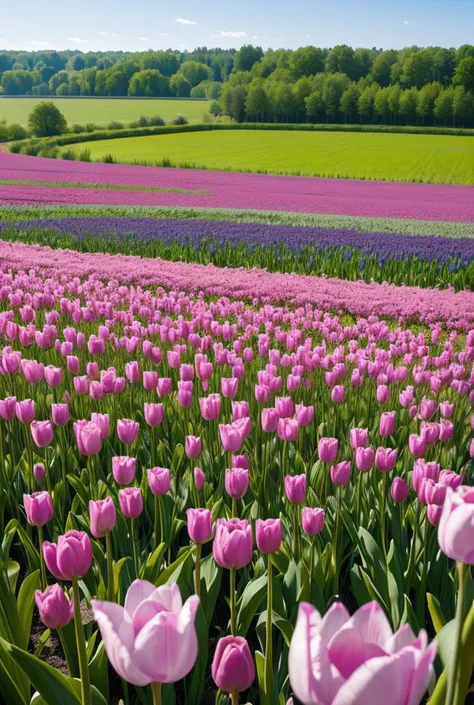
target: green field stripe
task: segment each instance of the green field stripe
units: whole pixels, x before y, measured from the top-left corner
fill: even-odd
[[[59,188],[79,188],[97,190],[109,190],[132,191],[146,192],[169,193],[198,194],[208,194],[211,192],[204,190],[198,190],[174,188],[117,184],[90,183],[63,181],[26,180],[4,179],[0,179],[0,186],[5,185],[17,186],[21,185],[28,186],[35,186]]]
[[[219,221],[264,223],[336,229],[353,229],[359,232],[378,232],[399,234],[428,235],[447,237],[474,237],[474,223],[462,223],[386,218],[374,218],[355,216],[312,214],[293,212],[261,211],[237,209],[189,208],[158,206],[119,206],[74,205],[70,206],[0,206],[0,220],[6,222],[67,217],[139,217],[212,220]]]

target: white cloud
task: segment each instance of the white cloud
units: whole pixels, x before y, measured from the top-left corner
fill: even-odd
[[[30,43],[34,46],[44,47],[48,47],[52,46],[50,42],[46,41],[40,41],[34,40]]]
[[[212,34],[209,36],[216,38],[222,37],[235,38],[242,38],[247,36],[248,35],[244,32],[232,31],[222,31],[222,30],[217,34]]]
[[[174,21],[177,23],[185,25],[196,25],[197,27],[198,23],[197,22],[189,20],[189,19],[178,18]]]
[[[254,35],[253,37],[252,35],[252,39],[257,40],[255,39],[259,39],[259,36],[258,35]]]
[[[403,24],[406,25],[414,25],[415,23],[416,22],[406,21],[408,20],[403,20]]]
[[[96,31],[96,34],[103,37],[107,36],[107,33],[105,32],[100,31]]]
[[[304,36],[306,37],[310,37],[310,34],[309,33],[305,33]]]
[[[140,41],[148,41],[148,39],[149,38],[140,36],[136,38]]]
[[[71,37],[73,38],[68,38],[68,42],[79,44],[88,43],[89,41],[90,40],[80,38],[78,37]]]
[[[164,37],[169,36],[168,33],[163,32],[159,34],[161,35],[159,36]]]
[[[274,39],[273,37],[274,41],[282,41],[284,40],[280,37],[274,37]]]

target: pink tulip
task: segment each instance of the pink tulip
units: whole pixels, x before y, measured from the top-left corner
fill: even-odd
[[[74,387],[74,391],[78,394],[87,394],[89,391],[89,378],[86,376],[81,376],[77,377],[74,377],[73,382]]]
[[[240,499],[244,497],[248,489],[249,481],[249,472],[247,469],[237,468],[233,468],[225,470],[225,488],[227,492],[232,499]]]
[[[75,579],[82,578],[89,570],[92,560],[92,546],[88,535],[84,532],[72,530],[58,537],[56,544],[45,541],[43,545],[43,554],[46,565],[49,570],[56,579],[67,581]]]
[[[282,540],[281,524],[280,519],[270,519],[264,520],[258,519],[256,523],[256,539],[257,547],[262,553],[269,554],[274,553],[279,550]]]
[[[232,401],[232,422],[241,419],[246,418],[250,416],[250,410],[249,405],[247,401]]]
[[[49,365],[44,368],[44,377],[48,385],[53,388],[61,386],[62,380],[62,369]]]
[[[191,436],[187,436],[185,442],[185,452],[187,457],[191,460],[195,460],[201,455],[202,449],[202,441],[200,437]]]
[[[162,398],[170,394],[172,390],[172,378],[159,378],[157,385],[157,392],[159,397]]]
[[[121,510],[123,515],[128,518],[133,519],[137,518],[143,512],[143,498],[141,490],[139,487],[130,487],[119,490],[119,501]]]
[[[150,391],[156,389],[158,382],[158,373],[155,371],[143,371],[143,386],[145,390]]]
[[[263,408],[262,411],[261,418],[262,428],[264,432],[269,433],[275,432],[278,426],[279,416],[277,411],[273,408]]]
[[[103,538],[107,531],[112,531],[116,524],[116,511],[114,503],[111,497],[106,497],[104,500],[89,501],[90,528],[93,536],[98,539]]]
[[[84,455],[89,456],[96,454],[101,450],[102,442],[100,430],[95,423],[84,420],[80,420],[73,424],[73,428],[79,452]]]
[[[38,448],[43,448],[51,444],[54,435],[53,424],[49,421],[33,421],[30,425],[30,429],[32,437],[35,443]]]
[[[91,381],[89,387],[89,394],[91,398],[96,400],[105,398],[106,393],[105,387],[102,382],[96,381]]]
[[[30,424],[34,420],[35,412],[35,402],[30,399],[24,399],[26,400],[16,402],[16,415],[19,421],[24,424]]]
[[[139,363],[136,361],[132,361],[125,364],[125,375],[128,380],[132,385],[138,382],[140,378],[140,372]]]
[[[213,553],[215,561],[222,567],[227,569],[242,568],[249,564],[252,560],[253,552],[253,545],[251,528],[247,520],[240,520],[235,518],[228,521],[224,519],[217,519],[215,527],[215,536],[213,542]]]
[[[426,442],[422,437],[415,434],[409,434],[409,449],[411,454],[416,458],[421,458],[425,454],[426,450]]]
[[[420,417],[425,420],[431,418],[434,414],[437,408],[437,404],[435,400],[429,400],[423,399],[420,405]]]
[[[344,486],[348,484],[350,479],[351,469],[351,465],[350,461],[343,461],[335,465],[331,466],[331,470],[330,472],[332,481],[335,485]]]
[[[44,375],[44,367],[43,363],[39,363],[35,360],[21,360],[21,367],[23,374],[25,378],[30,384],[34,384],[43,379]]]
[[[95,362],[88,362],[86,365],[86,371],[89,378],[93,379],[97,379],[99,376],[99,368],[98,363],[94,361]]]
[[[305,406],[302,404],[298,404],[296,407],[296,419],[298,423],[299,427],[305,427],[312,423],[314,416],[314,406]]]
[[[385,403],[388,401],[389,397],[389,390],[387,386],[385,385],[379,385],[377,388],[376,395],[377,401],[380,403]]]
[[[145,686],[153,682],[171,683],[182,679],[190,672],[197,658],[198,645],[194,622],[199,600],[198,596],[192,595],[183,606],[179,589],[176,583],[171,586],[164,585],[157,588],[147,581],[137,580],[131,584],[126,596],[124,607],[114,603],[92,600],[92,609],[101,633],[108,659],[120,677],[136,686]]]
[[[184,408],[189,408],[192,406],[193,394],[193,382],[188,382],[178,381],[178,393],[177,397],[179,405]]]
[[[70,374],[78,375],[80,371],[80,361],[78,357],[76,356],[69,355],[66,359],[66,364],[68,371],[72,373]],[[45,375],[46,377],[46,372]]]
[[[239,452],[244,441],[244,436],[239,426],[237,426],[238,421],[231,424],[220,424],[219,429],[220,437],[222,445],[225,451],[233,453]]]
[[[379,430],[380,436],[385,437],[393,435],[395,433],[396,419],[396,411],[392,411],[390,412],[385,412],[381,414],[379,425]]]
[[[318,445],[318,454],[321,461],[329,464],[333,463],[337,456],[338,450],[338,439],[329,437],[324,437],[319,440]]]
[[[186,511],[187,519],[187,527],[189,536],[192,541],[196,543],[203,543],[208,541],[212,536],[212,513],[207,509],[195,508],[191,508]]]
[[[8,397],[0,401],[0,417],[5,420],[12,420],[16,415],[16,397],[12,396],[13,397]]]
[[[223,691],[231,693],[236,692],[241,692],[249,688],[255,678],[255,668],[248,644],[247,640],[242,637],[227,636],[220,639],[217,645],[212,665],[212,677],[218,688]]]
[[[45,477],[46,473],[46,469],[42,463],[38,463],[34,465],[33,470],[34,476],[37,481],[37,482],[41,482],[41,480]]]
[[[214,421],[218,419],[220,414],[221,408],[221,398],[219,394],[212,394],[207,397],[201,398],[199,400],[200,410],[202,415],[205,420],[210,421]]]
[[[148,483],[151,491],[154,495],[164,495],[168,493],[170,489],[170,471],[166,468],[155,467],[147,470]]]
[[[39,612],[40,618],[44,625],[49,629],[55,629],[67,626],[73,617],[73,603],[67,599],[64,591],[58,583],[53,585],[48,586],[44,592],[37,590],[35,592],[35,602]]]
[[[338,404],[344,402],[345,396],[345,387],[342,385],[335,385],[332,390],[331,393],[331,399],[333,403],[337,403]]]
[[[112,459],[112,470],[113,476],[116,482],[121,485],[127,485],[131,483],[135,477],[136,467],[136,458],[127,456],[114,456]]]
[[[352,428],[349,433],[350,437],[350,441],[351,447],[355,450],[360,447],[366,447],[368,443],[368,429],[364,428]]]
[[[265,385],[259,385],[261,384],[255,386],[255,396],[256,400],[259,404],[263,404],[268,402],[270,398],[270,388]]]
[[[128,419],[119,419],[117,422],[117,433],[120,440],[126,445],[133,443],[136,439],[138,435],[139,427],[139,423],[135,421]]]
[[[291,397],[277,397],[275,400],[275,408],[280,418],[291,418],[294,414],[294,409],[293,402]]]
[[[395,449],[379,447],[376,452],[375,459],[376,468],[381,472],[387,472],[393,470],[397,461],[398,449]]]
[[[381,607],[375,602],[364,604],[351,618],[342,603],[334,603],[323,618],[312,605],[304,602],[299,605],[297,622],[290,645],[289,658],[289,677],[293,692],[303,705],[354,705],[383,703],[387,696],[387,683],[390,684],[390,705],[419,705],[433,675],[432,665],[436,654],[436,642],[428,646],[427,634],[422,630],[417,639],[408,624],[404,624],[394,635]]]
[[[51,404],[51,411],[53,423],[57,426],[61,427],[66,425],[70,418],[69,404],[62,403],[60,404]]]
[[[23,495],[23,501],[28,523],[38,527],[43,526],[51,520],[53,516],[53,505],[50,494],[44,490],[30,495],[26,494]]]
[[[474,564],[474,550],[472,538],[474,523],[474,488],[462,485],[455,490],[449,487],[446,491],[446,497],[443,507],[438,530],[438,540],[442,551],[449,557],[458,562]]]
[[[147,424],[152,428],[156,427],[162,423],[164,416],[164,408],[163,404],[159,403],[144,403],[144,417]]]
[[[455,404],[453,403],[446,402],[442,402],[439,406],[441,416],[445,418],[450,418],[454,412]]]
[[[288,499],[292,504],[300,504],[304,502],[306,497],[306,474],[301,474],[299,475],[291,476],[289,475],[285,476],[284,481],[285,492]]]
[[[236,396],[238,388],[238,379],[234,378],[221,378],[221,389],[222,395],[226,398],[233,398]]]
[[[105,413],[105,414],[95,412],[91,414],[91,421],[98,427],[100,434],[101,439],[104,440],[110,436],[111,432],[110,419],[109,414]]]
[[[441,418],[439,425],[439,440],[444,441],[449,440],[453,437],[454,431],[454,426],[452,422],[446,419]]]
[[[323,530],[325,519],[325,511],[321,508],[315,508],[305,507],[302,511],[302,527],[306,534],[314,536],[317,535]]]
[[[197,467],[196,467],[193,474],[194,476],[194,483],[196,488],[199,492],[203,489],[205,482],[205,475],[201,468]]]
[[[355,458],[356,466],[360,472],[366,472],[370,470],[374,465],[375,459],[376,454],[374,449],[370,446],[366,448],[364,447],[356,447]]]
[[[427,506],[427,515],[428,519],[433,526],[439,526],[442,514],[443,508],[444,507],[434,504]]]
[[[409,494],[409,485],[404,479],[400,477],[396,477],[392,483],[391,490],[391,494],[392,498],[395,502],[400,503],[405,501]]]
[[[278,422],[277,431],[278,436],[281,440],[288,441],[294,441],[297,439],[299,428],[298,423],[296,419],[280,418]]]

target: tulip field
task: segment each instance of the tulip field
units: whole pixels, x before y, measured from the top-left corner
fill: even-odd
[[[0,705],[460,705],[473,702],[474,636],[474,203],[474,186],[319,179],[74,162],[0,153]]]

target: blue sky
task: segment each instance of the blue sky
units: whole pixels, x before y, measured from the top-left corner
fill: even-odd
[[[474,0],[398,0],[392,3],[381,0],[245,0],[206,0],[200,3],[195,0],[178,0],[165,3],[161,0],[83,0],[77,3],[52,0],[39,4],[37,0],[24,0],[13,4],[2,15],[0,25],[0,49],[79,49],[84,51],[113,49],[138,50],[163,48],[192,49],[198,46],[240,47],[244,42],[258,44],[266,48],[296,48],[303,45],[332,46],[341,42],[356,46],[395,48],[416,44],[420,46],[434,45],[457,46],[474,41]]]

